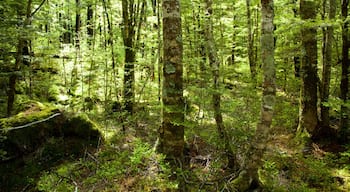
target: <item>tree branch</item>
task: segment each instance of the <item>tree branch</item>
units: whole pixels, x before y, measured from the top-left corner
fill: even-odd
[[[39,7],[36,8],[33,13],[30,14],[31,17],[35,15],[33,14],[37,14],[35,13],[39,11],[39,10],[43,5],[46,1],[47,0],[43,0],[39,6]]]

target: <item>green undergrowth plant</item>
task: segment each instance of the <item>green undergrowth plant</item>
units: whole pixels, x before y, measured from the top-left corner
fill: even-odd
[[[164,161],[164,156],[155,152],[150,145],[138,139],[132,139],[128,138],[129,141],[120,146],[110,143],[102,147],[100,152],[93,154],[87,153],[85,157],[73,162],[68,162],[42,174],[37,185],[38,190],[43,191],[72,191],[76,190],[81,191],[147,191],[158,190],[163,191],[166,189],[176,189],[177,183],[169,180],[170,170],[169,166]]]
[[[265,189],[269,191],[295,191],[299,192],[328,191],[345,191],[340,189],[341,184],[337,183],[338,176],[335,174],[334,167],[329,164],[330,159],[326,158],[319,158],[312,155],[305,156],[296,154],[292,156],[285,154],[284,155],[278,154],[267,156],[264,164],[259,173]]]

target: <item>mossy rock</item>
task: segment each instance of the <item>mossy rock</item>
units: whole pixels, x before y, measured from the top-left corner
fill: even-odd
[[[33,103],[23,111],[12,117],[0,119],[0,135],[7,137],[0,142],[0,149],[7,152],[5,158],[1,157],[0,162],[0,191],[20,191],[28,186],[31,187],[42,171],[46,170],[53,166],[70,159],[82,157],[87,150],[91,151],[95,150],[100,140],[101,135],[96,124],[83,114],[73,114],[62,111],[52,106],[44,104],[38,102],[37,104]]]
[[[89,119],[86,115],[80,114],[76,115],[63,112],[54,107],[37,102],[38,103],[32,103],[30,107],[14,116],[13,117],[0,119],[0,130],[2,130],[1,134],[6,137],[5,141],[0,143],[0,149],[4,149],[7,153],[7,158],[24,155],[34,151],[53,137],[66,139],[71,137],[79,140],[82,148],[87,145],[96,147],[101,135],[96,124]]]
[[[0,133],[6,137],[5,141],[1,143],[0,147],[5,149],[9,156],[17,156],[29,153],[36,149],[46,141],[49,137],[62,135],[60,129],[62,122],[61,112],[56,108],[47,106],[40,104],[41,105],[36,105],[14,116],[7,118],[0,119],[0,129],[4,132]],[[43,121],[39,123],[35,123],[35,122]]]
[[[63,125],[62,127],[62,131],[64,135],[64,137],[75,137],[91,141],[93,143],[97,144],[98,141],[101,136],[101,135],[96,124],[88,118],[88,116],[84,114],[80,114],[76,115],[66,114],[66,120]]]

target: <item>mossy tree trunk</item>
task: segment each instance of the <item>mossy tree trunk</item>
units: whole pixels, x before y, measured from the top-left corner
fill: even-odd
[[[342,72],[340,89],[341,91],[341,98],[344,104],[341,107],[341,134],[342,140],[346,141],[350,135],[349,133],[350,131],[349,124],[349,114],[350,110],[345,104],[350,101],[349,100],[349,78],[350,74],[349,73],[350,69],[349,56],[349,46],[350,48],[348,36],[349,38],[349,32],[348,25],[349,27],[348,12],[349,0],[342,0],[342,17],[344,24],[343,22],[342,31],[342,44],[343,42],[342,49]]]
[[[91,39],[93,38],[94,34],[94,22],[95,22],[93,18],[94,14],[93,4],[92,3],[88,3],[87,8],[87,14],[86,12],[87,17],[86,19],[87,29],[88,41],[87,41],[90,46],[91,44]]]
[[[257,74],[256,65],[256,61],[254,55],[255,55],[254,50],[254,34],[252,29],[253,25],[252,22],[253,20],[251,14],[251,0],[246,0],[247,16],[247,20],[248,40],[247,44],[248,42],[247,50],[248,48],[248,59],[250,67],[252,81],[253,81],[255,87],[256,81],[256,72]]]
[[[300,78],[301,75],[300,74],[301,63],[300,60],[300,51],[296,51],[298,50],[294,51],[296,52],[294,56],[293,55],[294,70],[294,74],[295,78]],[[298,7],[298,0],[293,0],[293,15],[295,19],[297,18],[299,14]],[[295,36],[293,37],[294,41],[294,46],[298,46],[300,42],[300,35],[298,31],[297,33],[293,35]]]
[[[136,56],[134,44],[136,23],[135,19],[135,15],[134,5],[133,1],[127,0],[122,0],[123,28],[123,37],[125,53],[124,66],[124,109],[131,114],[133,113],[134,95],[134,90],[135,78],[134,67],[136,60]]]
[[[233,168],[235,162],[232,150],[231,150],[225,129],[225,128],[221,111],[221,104],[220,81],[220,60],[217,55],[217,51],[214,38],[213,31],[212,13],[213,11],[212,7],[213,1],[211,0],[206,0],[206,20],[204,34],[206,45],[207,52],[212,72],[213,78],[213,88],[212,101],[214,112],[214,117],[216,122],[217,130],[218,131],[220,140],[224,143],[228,158],[228,167]]]
[[[330,126],[329,109],[329,108],[326,103],[327,101],[328,103],[330,85],[331,71],[332,61],[332,57],[333,35],[333,26],[328,26],[326,30],[325,28],[324,35],[323,60],[322,82],[320,94],[321,104],[321,122],[322,124],[321,129],[318,134],[321,136],[322,135],[327,135],[331,134]],[[335,17],[336,8],[336,4],[335,0],[329,0],[329,13],[328,17],[331,22]],[[325,11],[326,4],[324,4],[324,9]]]
[[[220,87],[220,61],[217,55],[216,47],[215,45],[215,41],[213,35],[212,18],[211,20],[213,10],[212,7],[212,0],[206,0],[206,21],[205,36],[204,34],[205,39],[207,52],[212,72],[213,78],[213,87],[212,102],[214,110],[214,116],[216,121],[217,129],[221,140],[222,139],[223,139],[225,134],[224,131],[224,127],[220,103],[221,105],[221,94],[219,89]]]
[[[164,0],[162,5],[163,11],[163,52],[164,56],[163,69],[163,92],[162,96],[163,106],[162,114],[163,120],[162,125],[159,131],[159,143],[158,150],[162,153],[166,155],[166,159],[171,162],[169,163],[183,162],[184,134],[184,110],[183,87],[183,63],[182,65],[183,50],[180,5],[180,0]]]
[[[24,37],[19,37],[17,46],[15,62],[15,66],[13,68],[13,74],[10,75],[9,80],[9,90],[7,94],[8,98],[7,103],[7,115],[8,117],[12,115],[12,113],[14,106],[16,90],[17,77],[17,73],[20,69],[22,64],[30,65],[29,59],[24,57],[29,57],[29,43],[28,39],[22,38]],[[25,15],[25,19],[22,25],[19,26],[23,29],[21,30],[23,30],[31,24],[31,12],[32,0],[28,0],[27,4],[24,11],[24,7],[19,7],[17,11],[18,11],[18,18],[20,18],[24,15]]]
[[[262,165],[262,158],[264,154],[269,135],[270,128],[272,121],[275,102],[276,86],[275,82],[276,74],[275,70],[274,53],[275,48],[274,41],[274,26],[273,22],[274,18],[274,5],[273,0],[261,0],[262,9],[261,10],[262,15],[261,22],[261,54],[263,74],[264,79],[263,82],[263,89],[261,109],[260,122],[258,123],[255,135],[250,145],[249,151],[242,171],[240,175],[233,183],[238,190],[239,191],[246,191],[250,189],[253,190],[260,187],[261,183],[259,179],[258,170]]]
[[[301,78],[302,82],[300,98],[300,113],[298,129],[298,133],[306,132],[312,135],[314,132],[318,124],[317,105],[317,84],[318,80],[317,73],[317,28],[310,23],[312,21],[316,19],[316,1],[302,0],[300,2],[300,11],[301,19],[305,21],[306,23],[305,27],[301,29],[302,41],[302,49]]]

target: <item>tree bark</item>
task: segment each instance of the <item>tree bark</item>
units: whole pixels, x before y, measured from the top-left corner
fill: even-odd
[[[300,72],[301,64],[300,57],[300,53],[297,53],[297,55],[294,55],[293,59],[294,65],[294,74],[295,78],[300,78],[301,76]],[[298,0],[293,0],[293,6],[294,6],[293,8],[294,18],[297,18],[298,16],[298,11],[297,4]],[[300,40],[300,34],[298,33],[294,38],[294,45],[297,46],[299,44]]]
[[[164,56],[163,71],[164,80],[163,81],[163,92],[162,97],[163,105],[162,114],[163,120],[161,128],[159,130],[159,141],[158,150],[162,153],[166,155],[166,159],[171,163],[169,164],[180,166],[177,162],[183,162],[184,136],[184,110],[183,87],[183,66],[182,62],[183,50],[180,5],[180,0],[164,0],[162,5],[163,11],[163,52]]]
[[[124,69],[124,110],[128,112],[129,114],[133,114],[134,96],[134,88],[135,80],[134,69],[134,65],[136,61],[136,56],[134,44],[135,35],[135,31],[134,4],[128,0],[122,0],[123,18],[123,37],[125,50]]]
[[[220,60],[217,55],[217,51],[214,38],[213,31],[212,13],[213,11],[212,7],[213,1],[211,0],[206,0],[206,24],[204,38],[205,36],[206,47],[210,65],[211,67],[213,79],[213,88],[212,101],[214,112],[214,117],[216,122],[217,130],[218,131],[220,140],[223,141],[227,155],[228,159],[228,168],[234,168],[235,164],[235,158],[231,149],[229,143],[226,132],[225,133],[225,128],[221,111],[221,104],[220,81]]]
[[[76,0],[76,18],[75,22],[76,20],[75,27],[75,44],[76,48],[80,48],[80,35],[81,23],[80,8],[81,4],[80,6],[80,0]]]
[[[29,53],[28,40],[21,37],[18,40],[16,55],[15,61],[15,65],[13,69],[13,74],[10,75],[9,80],[9,87],[7,105],[7,115],[8,117],[12,115],[15,99],[16,89],[17,77],[17,73],[20,69],[21,65],[25,63],[25,64],[29,65],[30,64],[28,60],[24,60],[24,55],[29,56]],[[18,16],[19,18],[25,14],[25,19],[23,23],[23,25],[21,25],[22,29],[20,30],[25,30],[23,29],[31,24],[30,16],[31,18],[31,12],[32,0],[28,0],[28,2],[25,11],[27,11],[23,13],[23,7],[18,8]]]
[[[263,157],[268,139],[274,111],[276,90],[275,78],[276,74],[275,70],[274,53],[275,48],[274,37],[274,26],[273,22],[274,18],[274,5],[273,0],[261,0],[262,9],[261,10],[262,15],[261,22],[261,54],[263,73],[264,78],[263,83],[263,89],[261,109],[260,122],[258,123],[255,135],[250,145],[244,166],[242,171],[237,179],[232,182],[237,187],[237,191],[242,191],[253,190],[260,187],[261,183],[259,179],[258,170],[262,165],[262,157]]]
[[[91,44],[91,39],[93,38],[94,34],[94,22],[93,17],[94,13],[93,6],[92,4],[88,4],[87,9],[87,31],[88,39],[88,43]]]
[[[250,68],[252,81],[253,81],[255,87],[256,81],[256,72],[257,74],[256,67],[256,61],[254,55],[254,34],[252,30],[252,20],[253,20],[251,16],[251,5],[250,7],[251,0],[246,0],[247,12],[247,18],[248,38],[248,57]]]
[[[220,61],[217,55],[217,54],[214,37],[213,36],[213,30],[211,16],[213,11],[212,8],[212,0],[206,0],[206,24],[205,35],[204,35],[206,43],[206,47],[210,65],[211,67],[213,78],[213,87],[214,91],[212,95],[212,100],[214,111],[214,116],[216,121],[218,133],[219,133],[221,139],[224,139],[224,129],[223,120],[221,112],[221,96],[219,88],[220,88],[220,80],[219,82],[220,74]]]
[[[344,105],[349,102],[349,78],[350,74],[349,73],[350,69],[349,56],[349,38],[348,40],[349,31],[348,27],[350,22],[346,20],[348,16],[348,10],[349,0],[342,0],[342,17],[344,24],[343,22],[342,31],[342,71],[340,88],[341,92],[340,96],[343,102],[342,106],[341,107],[341,123],[340,127],[341,129],[340,133],[340,137],[342,137],[342,140],[345,141],[349,138],[350,132],[349,119],[349,113],[350,109]]]
[[[317,134],[320,136],[324,136],[328,135],[329,137],[332,132],[330,128],[329,107],[324,103],[327,103],[329,98],[330,79],[331,75],[332,58],[333,34],[333,26],[328,26],[324,33],[324,48],[323,61],[322,82],[320,94],[321,104],[321,121],[322,127],[321,125],[320,129]],[[329,15],[328,17],[331,22],[335,17],[336,7],[336,1],[334,0],[329,0]]]
[[[317,107],[317,84],[318,80],[317,73],[317,31],[316,27],[310,26],[312,27],[306,26],[301,30],[302,40],[302,47],[303,51],[301,67],[301,76],[302,81],[300,101],[300,115],[299,119],[298,132],[301,133],[305,131],[309,134],[313,134],[318,124]],[[309,22],[316,19],[316,6],[314,1],[302,0],[300,2],[300,13],[301,17],[305,22]]]

